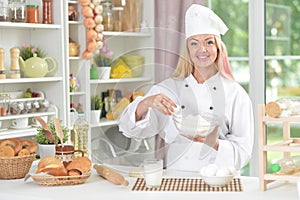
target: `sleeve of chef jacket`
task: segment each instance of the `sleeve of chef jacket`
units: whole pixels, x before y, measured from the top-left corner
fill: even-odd
[[[144,99],[147,96],[163,92],[158,86],[153,86],[149,92],[147,93],[145,97],[138,97],[130,104],[125,109],[122,113],[122,114],[119,121],[119,130],[127,137],[138,139],[140,139],[150,137],[155,135],[160,132],[159,131],[166,119],[165,117],[164,117],[158,112],[151,108],[149,108],[147,113],[143,117],[143,119],[137,122],[135,120],[135,113],[138,103]]]
[[[254,133],[254,124],[252,104],[250,99],[247,93],[241,88],[240,88],[237,93],[236,97],[234,99],[231,111],[231,121],[229,134],[225,134],[225,139],[219,139],[219,146],[217,155],[215,163],[220,166],[233,166],[237,169],[241,169],[243,167],[247,164],[251,157],[253,147]]]

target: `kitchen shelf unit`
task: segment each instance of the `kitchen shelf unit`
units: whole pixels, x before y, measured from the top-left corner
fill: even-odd
[[[67,107],[66,111],[67,115],[67,125],[71,131],[73,129],[73,125],[74,119],[71,120],[71,108],[70,106],[72,102],[76,107],[80,103],[86,116],[86,105],[88,104],[87,97],[88,94],[86,92],[88,87],[87,84],[87,79],[89,71],[86,70],[90,64],[89,65],[90,61],[83,60],[81,57],[82,54],[85,49],[86,44],[86,40],[85,36],[86,30],[83,25],[84,18],[81,14],[81,6],[77,0],[70,0],[64,1],[65,17],[64,15],[65,21],[65,36],[66,44],[69,44],[69,38],[75,41],[79,46],[79,52],[77,56],[69,56],[69,45],[67,45],[66,54],[65,53],[66,61],[66,74],[65,78],[66,84],[66,90],[67,96],[66,94]],[[69,76],[71,73],[78,79],[80,84],[79,89],[74,92],[70,92],[70,85]],[[77,14],[76,21],[70,21],[68,14],[68,5],[76,7]]]
[[[105,80],[97,79],[99,80],[89,80],[89,96],[103,92],[109,89],[119,89],[124,97],[127,92],[131,92],[137,90],[141,90],[145,92],[153,85],[155,64],[154,53],[154,30],[146,28],[141,30],[141,32],[126,32],[104,31],[103,34],[109,49],[114,52],[114,60],[124,55],[141,55],[145,57],[144,72],[141,77],[113,79],[113,78]],[[111,150],[112,146],[108,141],[105,134],[109,134],[108,130],[118,126],[118,120],[108,120],[105,118],[101,118],[99,124],[90,124],[90,137],[93,142],[92,151],[92,159],[95,163],[100,161],[96,159],[95,160],[93,152],[99,151],[99,145],[104,145],[103,140],[107,141],[107,148]],[[143,0],[143,15],[148,24],[148,27],[154,27],[154,2]],[[90,108],[89,110],[88,116],[90,116]],[[113,156],[113,159],[118,159]],[[99,140],[99,143],[95,142]],[[123,163],[117,163],[121,165]],[[118,134],[114,132],[113,134]]]
[[[61,89],[65,87],[65,45],[64,34],[63,1],[53,1],[53,24],[41,24],[20,23],[8,22],[0,22],[0,34],[1,48],[5,49],[4,64],[6,71],[6,79],[0,79],[0,93],[4,93],[14,91],[24,91],[28,88],[30,88],[34,91],[41,91],[45,94],[45,98],[49,101],[51,105],[55,105],[56,109],[45,112],[39,112],[14,115],[1,116],[0,119],[6,125],[8,125],[10,120],[26,117],[30,118],[36,116],[42,116],[46,115],[51,116],[55,116],[61,119],[65,124],[66,120],[65,107],[66,106],[65,99],[65,90]],[[23,76],[19,79],[9,79],[10,57],[10,48],[15,47],[20,47],[25,44],[32,45],[41,49],[48,57],[52,57],[56,61],[57,67],[55,71],[47,74],[45,77],[39,78],[27,78]],[[0,139],[18,137],[31,137],[36,134],[36,128],[26,128],[19,130],[6,129],[2,124],[2,128],[0,132]],[[40,15],[40,20],[42,17],[42,1],[39,1]],[[21,99],[11,101],[24,101]]]
[[[270,151],[283,152],[284,157],[289,157],[292,152],[300,152],[300,138],[291,138],[290,133],[290,127],[291,123],[300,123],[300,116],[272,118],[266,115],[265,109],[265,105],[261,104],[258,107],[258,124],[259,158],[259,169],[260,189],[263,191],[267,190],[267,184],[276,181],[295,181],[299,180],[299,176],[274,174],[267,173],[266,167],[267,165],[267,152]],[[283,141],[275,144],[267,145],[267,137],[266,128],[269,123],[278,123],[282,125],[282,131]]]

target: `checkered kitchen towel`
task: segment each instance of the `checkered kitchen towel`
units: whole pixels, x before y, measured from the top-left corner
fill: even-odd
[[[131,189],[134,191],[177,191],[198,192],[227,192],[225,191],[232,192],[238,192],[243,191],[242,186],[241,180],[238,178],[234,178],[231,182],[231,183],[225,186],[221,187],[211,187],[205,183],[202,179],[180,178],[164,178],[163,177],[161,186],[158,188],[147,188],[145,182],[143,178],[138,178],[133,188]]]

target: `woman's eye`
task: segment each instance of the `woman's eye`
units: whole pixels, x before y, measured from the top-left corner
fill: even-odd
[[[206,45],[209,46],[210,46],[214,45],[214,41],[210,40],[211,41],[207,41]]]
[[[190,45],[193,46],[197,46],[199,44],[196,42],[191,42]]]

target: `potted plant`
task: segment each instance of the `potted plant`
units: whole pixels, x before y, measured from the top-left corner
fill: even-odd
[[[36,56],[42,58],[46,56],[46,54],[39,48],[29,44],[23,44],[20,48],[20,55],[24,61],[25,61],[30,58],[35,56],[33,55],[36,54]]]
[[[101,111],[103,104],[101,98],[101,96],[97,94],[98,95],[95,95],[91,96],[91,123],[99,123],[100,119]]]
[[[97,69],[99,76],[100,79],[109,79],[110,77],[111,66],[113,59],[113,51],[109,50],[108,47],[107,42],[106,44],[105,39],[103,39],[103,46],[99,51],[99,53],[96,53],[93,58],[94,63],[97,67]]]
[[[39,126],[37,128],[37,133],[33,138],[34,141],[38,143],[39,149],[39,153],[41,158],[48,156],[55,156],[55,143],[47,138],[45,135],[45,130],[43,127]],[[56,143],[60,145],[60,141],[56,133],[55,126],[52,120],[49,124],[48,122],[48,125],[54,138]],[[63,143],[67,142],[67,141],[69,137],[69,129],[66,127],[62,126],[62,131],[64,135],[63,142]]]

